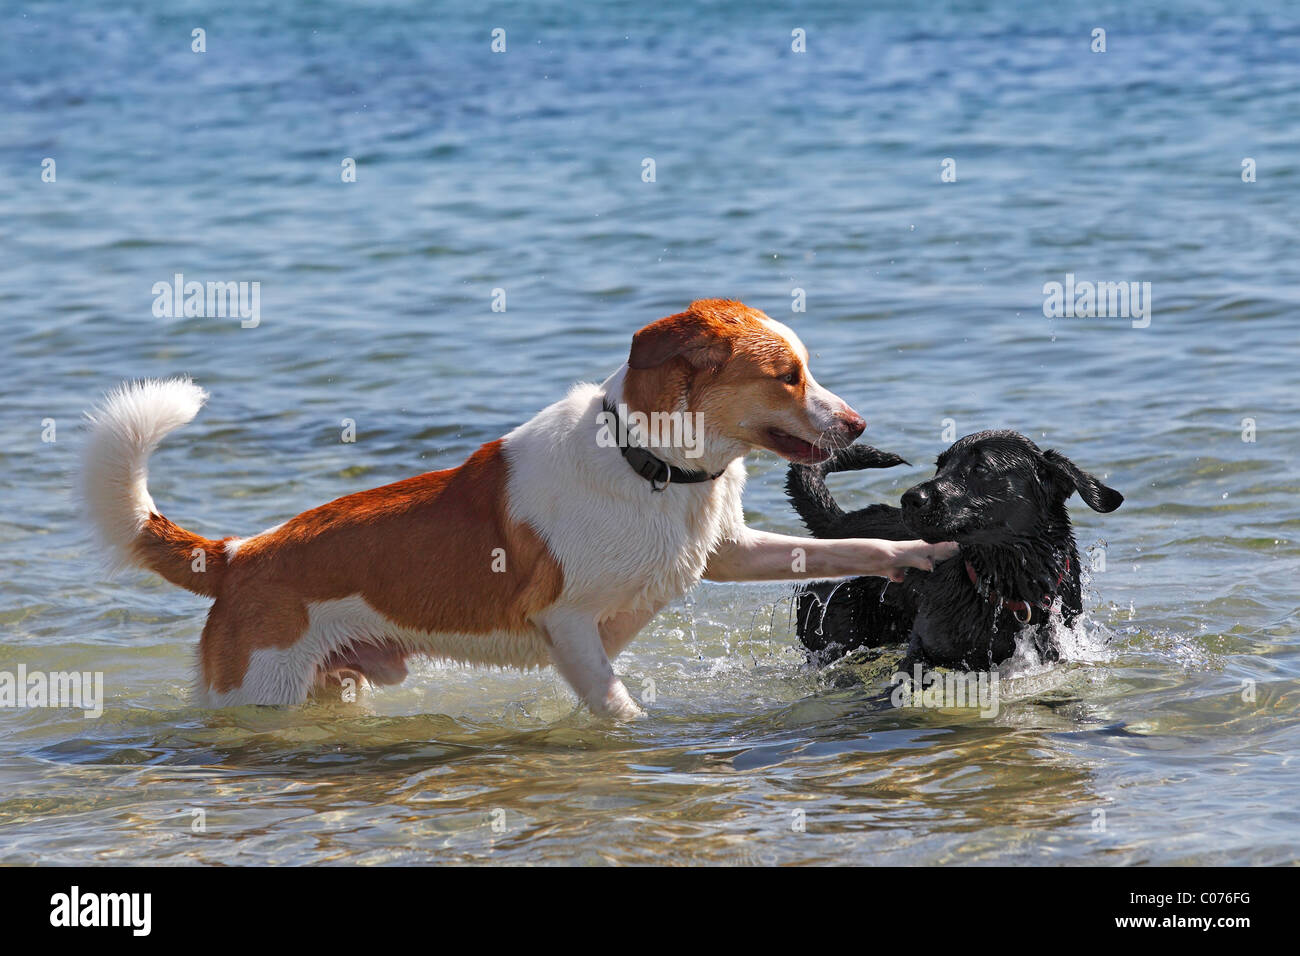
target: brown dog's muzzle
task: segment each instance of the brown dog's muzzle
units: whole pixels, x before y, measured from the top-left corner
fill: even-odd
[[[863,432],[866,426],[865,420],[851,408],[845,405],[845,410],[836,415],[836,424],[841,436],[849,443],[857,439]]]

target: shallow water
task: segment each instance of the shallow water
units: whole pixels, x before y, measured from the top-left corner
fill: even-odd
[[[1300,20],[1262,3],[1189,3],[1162,14],[1113,5],[994,2],[962,9],[826,5],[813,16],[724,3],[699,14],[613,3],[582,13],[529,3],[473,15],[425,4],[242,4],[239,10],[92,2],[25,4],[1,32],[0,307],[10,327],[0,368],[5,440],[0,446],[0,670],[102,670],[107,700],[101,719],[62,709],[0,710],[0,862],[832,862],[1263,863],[1300,861],[1300,682],[1297,623],[1300,243]],[[357,704],[202,712],[189,703],[188,683],[205,601],[141,574],[105,581],[81,535],[68,492],[80,411],[122,378],[189,372],[214,395],[208,408],[154,457],[152,492],[167,516],[205,535],[248,534],[339,494],[456,463],[581,380],[600,380],[622,360],[633,329],[702,295],[733,295],[793,324],[813,351],[816,376],[867,415],[869,440],[917,465],[834,482],[846,505],[895,499],[945,446],[943,428],[1015,427],[1102,475],[1128,497],[1112,516],[1073,506],[1081,546],[1105,545],[1106,569],[1092,575],[1086,621],[1063,664],[1009,670],[997,714],[890,707],[886,684],[810,668],[792,647],[788,587],[706,585],[658,618],[615,665],[637,695],[655,689],[648,719],[617,728],[580,715],[556,676],[418,665],[409,681]],[[151,287],[178,272],[195,279],[260,281],[262,322],[153,316]],[[1153,320],[1044,318],[1042,285],[1065,277],[1152,283]],[[754,456],[745,507],[752,525],[794,532],[777,459]],[[358,183],[339,183],[342,157],[358,160]],[[507,28],[507,54],[488,51],[494,26]],[[1093,27],[1108,29],[1107,53],[1088,51]],[[792,28],[808,30],[808,53],[790,53]],[[193,27],[207,29],[208,53],[189,51]],[[939,182],[944,157],[957,159],[957,183]],[[1242,158],[1257,160],[1258,182],[1241,182]],[[793,288],[806,290],[807,313],[790,312]],[[57,159],[57,182],[40,181],[45,156]],[[507,290],[507,313],[491,311],[493,288]],[[339,441],[343,418],[356,421],[357,442]],[[656,182],[641,182],[643,158],[656,159]]]

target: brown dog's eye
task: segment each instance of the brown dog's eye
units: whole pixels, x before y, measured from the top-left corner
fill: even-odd
[[[792,371],[780,377],[781,381],[788,385],[792,386],[798,384],[799,380],[799,375],[798,371]]]

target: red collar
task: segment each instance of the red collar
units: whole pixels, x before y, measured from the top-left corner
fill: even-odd
[[[1010,601],[1002,599],[994,589],[989,588],[984,596],[990,603],[999,604],[1012,612],[1021,623],[1029,623],[1032,617],[1033,606],[1024,601]],[[965,564],[968,577],[978,591],[980,587],[979,578],[972,564],[968,560]],[[1053,595],[1049,592],[1040,599],[1038,607],[1045,612],[1051,608]],[[1070,569],[1070,561],[1067,555],[1064,568],[1058,576],[1055,588],[1059,589]],[[1025,613],[1024,618],[1019,617],[1021,612]]]

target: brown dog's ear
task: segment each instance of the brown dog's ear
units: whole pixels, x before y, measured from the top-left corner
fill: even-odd
[[[648,369],[657,367],[675,357],[681,356],[697,368],[718,368],[731,356],[731,339],[724,326],[715,319],[706,318],[691,312],[683,312],[657,321],[642,328],[633,337],[628,363],[631,369]]]
[[[1049,449],[1043,452],[1054,482],[1062,494],[1062,498],[1068,498],[1071,493],[1077,490],[1081,498],[1095,511],[1102,513],[1108,513],[1117,509],[1124,500],[1123,496],[1115,490],[1103,484],[1092,475],[1077,467],[1070,459],[1053,449]]]

